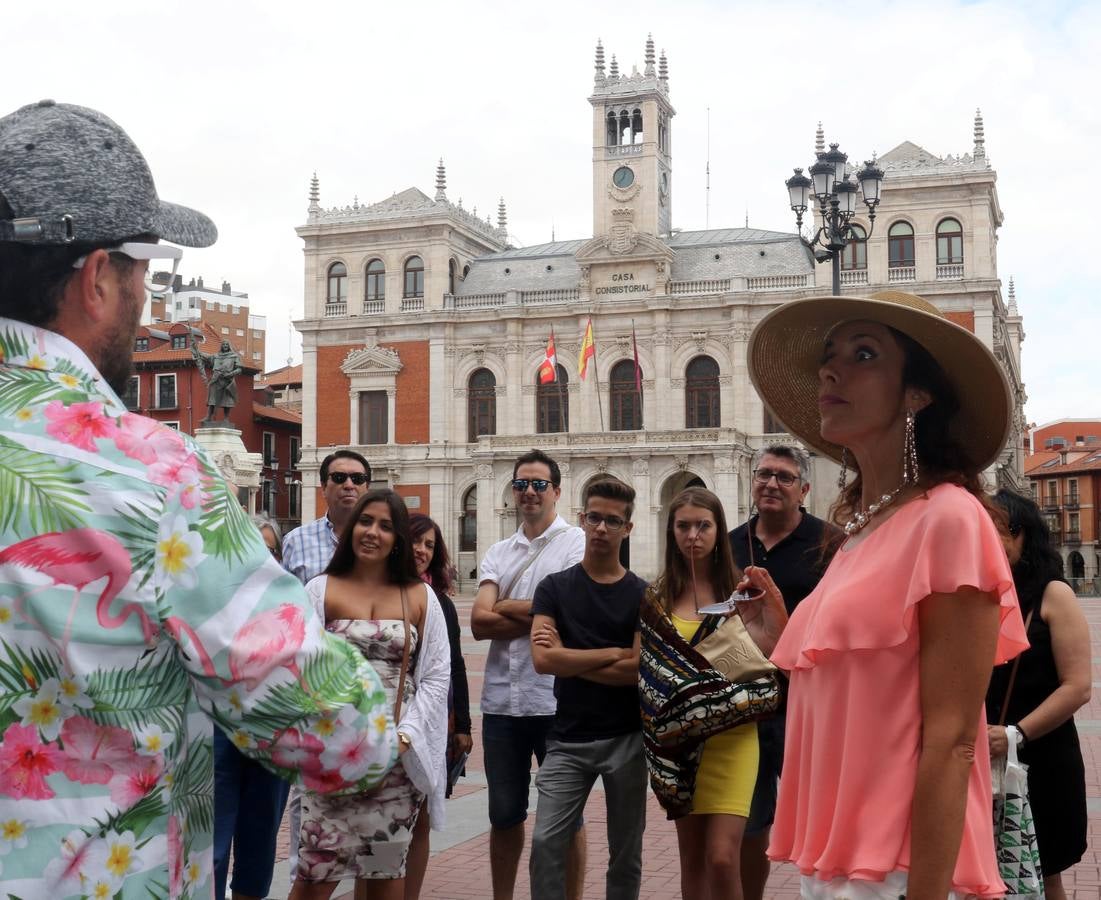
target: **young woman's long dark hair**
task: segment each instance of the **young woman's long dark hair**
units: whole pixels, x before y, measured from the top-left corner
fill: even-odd
[[[435,544],[432,559],[425,573],[431,585],[436,592],[450,596],[454,588],[454,569],[439,526],[433,519],[421,513],[411,513],[410,518],[410,534],[413,542],[432,530]]]
[[[660,599],[665,611],[669,613],[673,601],[685,591],[693,581],[692,572],[688,562],[677,545],[674,526],[677,511],[686,506],[695,506],[710,511],[715,519],[717,533],[710,587],[715,599],[707,598],[708,603],[726,599],[733,592],[742,575],[733,558],[722,502],[714,493],[704,488],[693,487],[684,490],[673,499],[667,516],[665,561],[664,570],[654,584],[652,590],[653,594]]]
[[[1014,582],[1022,608],[1026,614],[1041,597],[1046,586],[1053,580],[1064,581],[1062,559],[1052,544],[1050,531],[1037,505],[1033,500],[1002,488],[994,495],[993,502],[1003,510],[1008,520],[1008,528],[1011,535],[1024,534],[1021,558],[1013,567]]]
[[[928,489],[947,482],[963,487],[980,501],[1000,526],[999,517],[987,496],[980,469],[953,431],[953,420],[961,407],[954,387],[934,357],[917,341],[895,328],[885,326],[899,344],[903,353],[902,387],[928,391],[933,401],[916,414],[914,430],[921,487]],[[856,470],[856,476],[840,494],[831,509],[831,520],[840,527],[862,509],[862,476],[851,456],[848,464]]]
[[[325,573],[329,575],[346,575],[354,569],[355,559],[353,544],[353,531],[367,506],[372,503],[383,502],[388,506],[394,531],[395,544],[387,559],[387,570],[390,582],[397,584],[406,584],[418,581],[412,547],[409,514],[402,498],[391,489],[376,489],[367,492],[356,504],[340,536],[337,547]]]

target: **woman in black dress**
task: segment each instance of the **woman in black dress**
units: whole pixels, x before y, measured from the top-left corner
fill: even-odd
[[[1073,715],[1091,696],[1091,648],[1089,628],[1073,591],[1062,577],[1062,561],[1052,546],[1050,532],[1034,501],[1002,489],[993,499],[1007,513],[1009,535],[1006,546],[1023,615],[1028,621],[1029,649],[1022,656],[1003,721],[1015,731],[996,725],[1002,718],[1013,662],[995,668],[987,695],[988,733],[992,757],[1005,757],[1009,738],[1018,739],[1019,757],[1028,767],[1029,796],[1035,823],[1046,899],[1065,900],[1061,873],[1079,861],[1087,848],[1087,813],[1083,761]]]

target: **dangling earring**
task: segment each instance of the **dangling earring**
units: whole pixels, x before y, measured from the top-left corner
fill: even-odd
[[[847,448],[843,448],[841,463],[841,469],[839,475],[837,484],[839,491],[843,491],[845,489],[848,470],[848,453]]]
[[[903,475],[902,484],[907,485],[914,485],[918,484],[919,474],[915,435],[915,412],[909,408],[906,413],[903,455]]]

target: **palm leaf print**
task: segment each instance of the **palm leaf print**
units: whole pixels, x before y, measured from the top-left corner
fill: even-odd
[[[12,531],[20,538],[57,531],[79,528],[84,520],[81,514],[93,511],[81,498],[88,495],[80,486],[80,479],[72,475],[77,466],[73,464],[58,464],[57,460],[42,454],[32,453],[15,441],[0,435],[0,532]]]

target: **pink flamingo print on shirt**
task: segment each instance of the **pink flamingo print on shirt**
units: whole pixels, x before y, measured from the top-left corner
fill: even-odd
[[[282,604],[277,607],[261,612],[246,622],[234,636],[230,644],[228,662],[231,679],[219,679],[226,685],[243,682],[247,690],[253,691],[273,668],[284,667],[301,682],[301,673],[295,660],[305,638],[305,621],[302,609],[294,604]],[[210,657],[197,634],[190,625],[177,617],[169,617],[165,622],[166,629],[179,642],[181,636],[186,635],[198,655],[202,671],[209,677],[219,677]]]
[[[131,578],[131,562],[129,554],[116,538],[105,532],[88,528],[80,528],[65,532],[47,533],[16,543],[0,551],[0,565],[12,565],[34,570],[51,579],[52,584],[26,592],[17,599],[17,608],[22,615],[24,599],[51,586],[64,585],[74,588],[75,594],[64,631],[62,647],[67,648],[71,635],[73,621],[81,592],[90,584],[106,578],[107,582],[96,603],[97,620],[101,626],[112,629],[121,627],[132,614],[138,617],[146,644],[152,644],[158,629],[138,603],[128,603],[116,614],[111,613],[110,606]]]

